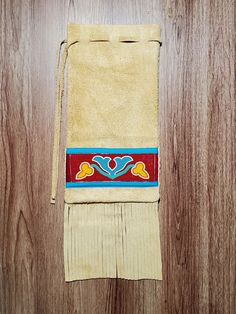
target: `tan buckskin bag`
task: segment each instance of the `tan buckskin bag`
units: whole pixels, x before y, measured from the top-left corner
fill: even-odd
[[[158,174],[159,140],[158,117],[158,77],[160,38],[160,29],[158,25],[90,25],[68,24],[68,37],[59,66],[53,161],[52,190],[51,202],[55,204],[58,172],[58,155],[60,139],[60,121],[64,79],[64,70],[66,59],[68,60],[67,115],[65,170],[64,244],[65,276],[66,281],[103,277],[135,279],[149,278],[154,279],[162,279],[159,227],[158,216],[159,184]]]

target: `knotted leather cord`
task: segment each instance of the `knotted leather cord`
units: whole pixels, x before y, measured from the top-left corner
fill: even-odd
[[[53,155],[52,174],[51,197],[50,203],[55,205],[55,199],[56,199],[58,179],[59,165],[59,157],[60,141],[61,125],[61,121],[62,103],[64,92],[64,74],[68,53],[69,48],[75,44],[79,41],[72,42],[68,47],[66,39],[61,43],[57,53],[57,61],[55,77],[56,77],[56,102],[55,109],[54,132]],[[64,44],[67,44],[63,52],[61,58],[61,51]]]
[[[64,44],[68,44],[64,39],[61,43],[59,48],[57,52],[57,60],[55,77],[56,79],[56,102],[55,107],[54,130],[54,135],[53,152],[52,171],[52,175],[51,198],[51,204],[55,204],[55,201],[57,189],[58,175],[59,157],[60,137],[61,121],[62,101],[64,89],[64,70],[66,62],[68,50],[66,46],[61,57],[61,51]]]

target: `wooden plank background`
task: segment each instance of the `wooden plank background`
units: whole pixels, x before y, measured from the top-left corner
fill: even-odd
[[[4,313],[129,313],[236,313],[236,180],[235,61],[235,0],[229,0],[145,0],[21,0],[1,0],[1,43],[0,72],[1,100],[0,123],[0,205],[0,312]],[[145,280],[134,281],[103,279],[69,283],[64,283],[63,260],[63,203],[61,198],[55,207],[49,205],[54,111],[54,71],[58,44],[66,35],[66,25],[68,21],[86,23],[161,23],[163,44],[161,49],[160,74],[161,179],[161,208],[160,212],[164,278],[162,282]]]

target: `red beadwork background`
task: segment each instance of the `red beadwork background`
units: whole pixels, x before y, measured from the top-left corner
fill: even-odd
[[[134,159],[127,166],[130,164],[134,164],[137,162],[143,162],[145,165],[145,169],[149,175],[149,179],[143,179],[139,176],[135,176],[131,173],[131,169],[125,174],[117,178],[113,179],[109,179],[108,177],[104,176],[94,169],[94,173],[92,176],[88,176],[81,180],[82,181],[91,182],[98,181],[102,182],[107,181],[133,181],[140,182],[144,181],[149,182],[158,181],[158,154],[67,154],[66,159],[66,182],[79,182],[76,179],[76,175],[80,170],[80,164],[83,162],[87,162],[90,164],[98,164],[91,159],[97,155],[105,157],[107,156],[112,159],[109,164],[112,169],[115,165],[114,158],[118,156],[121,157],[126,156],[130,156]]]

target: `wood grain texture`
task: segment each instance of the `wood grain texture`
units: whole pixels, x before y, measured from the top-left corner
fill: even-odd
[[[74,0],[68,1],[50,0],[1,0],[1,18],[0,77],[1,95],[0,128],[0,165],[1,169],[0,186],[0,313],[178,313],[236,313],[236,164],[235,63],[235,0],[205,0],[194,1],[128,0]],[[49,205],[54,106],[54,73],[56,48],[65,35],[67,21],[86,23],[161,23],[163,44],[161,49],[160,70],[160,95],[161,161],[161,203],[160,218],[164,278],[162,282],[148,280],[134,281],[103,279],[69,283],[64,283],[63,256],[63,199],[59,199],[56,206]],[[60,184],[61,193],[64,187]]]

